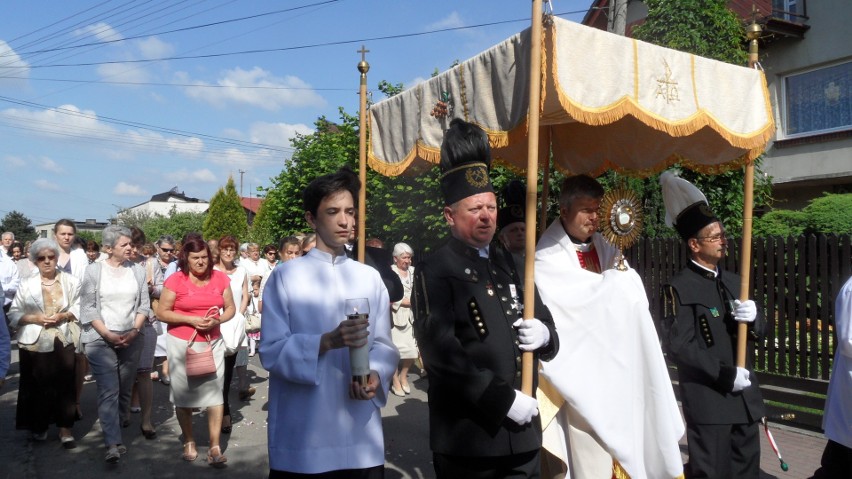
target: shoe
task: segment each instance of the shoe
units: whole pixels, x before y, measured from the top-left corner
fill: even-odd
[[[249,400],[256,392],[256,388],[252,387],[250,387],[245,390],[239,392],[239,399],[245,401]]]
[[[223,424],[221,428],[221,432],[224,434],[229,434],[232,432],[232,428],[231,417],[228,415],[224,416],[223,417]],[[225,419],[226,417],[228,425],[224,425]]]
[[[160,382],[165,385],[170,385],[170,376],[165,374],[160,377]]]
[[[392,386],[391,389],[390,389],[393,394],[397,396],[403,397],[405,396],[405,392],[404,391],[400,389],[396,389],[396,387]]]
[[[41,442],[46,441],[48,432],[46,431],[39,433],[32,433],[31,437],[33,441]]]
[[[405,384],[403,385],[402,386],[402,391],[406,394],[411,394],[411,389],[409,384]]]
[[[118,444],[116,447],[120,455],[126,455],[128,450],[126,446],[122,444]]]
[[[115,464],[119,462],[121,455],[117,447],[114,446],[109,448],[106,454],[105,458],[105,462],[109,464]]]
[[[76,448],[75,440],[73,436],[65,436],[60,438],[61,443],[64,449],[72,449]]]
[[[91,374],[88,374],[84,375],[84,381],[87,382],[91,382],[93,379],[93,375]]]
[[[219,446],[214,446],[209,449],[207,457],[208,466],[209,465],[215,468],[224,468],[227,461],[227,459],[224,454],[222,454]],[[218,454],[212,454],[215,450]]]
[[[146,440],[152,440],[156,438],[157,434],[158,433],[154,430],[148,430],[144,429],[140,424],[140,430],[143,436],[144,436]]]
[[[184,461],[191,462],[196,460],[198,454],[197,453],[194,442],[188,442],[183,445],[183,453],[182,457]]]
[[[140,413],[141,411],[141,407],[139,406],[131,406],[130,408],[130,412],[133,413]]]

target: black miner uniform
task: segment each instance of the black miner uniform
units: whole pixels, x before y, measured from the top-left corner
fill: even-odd
[[[676,274],[664,288],[666,318],[669,354],[677,366],[682,405],[688,428],[688,440],[693,440],[689,435],[689,428],[700,428],[702,447],[712,448],[714,426],[701,428],[705,425],[747,425],[748,434],[758,435],[757,422],[766,414],[757,379],[753,369],[753,355],[747,354],[746,367],[750,372],[751,385],[740,392],[732,393],[736,370],[736,341],[738,324],[732,316],[733,304],[740,290],[741,279],[738,275],[718,269],[718,277],[689,260],[688,267]],[[717,471],[711,477],[738,477],[737,470],[752,470],[745,477],[758,477],[759,465],[759,437],[753,437],[743,446],[734,445],[742,457],[727,457],[725,450],[717,454],[718,464],[700,464],[700,469]],[[754,341],[762,339],[765,326],[764,317],[759,307],[757,317],[750,327],[748,351],[754,351]],[[690,458],[690,464],[698,467],[703,458]]]
[[[541,444],[541,425],[538,416],[523,427],[506,417],[515,397],[515,390],[521,390],[521,354],[516,330],[512,325],[520,316],[509,285],[515,285],[519,305],[523,298],[517,273],[510,255],[496,242],[491,242],[488,259],[480,257],[477,250],[451,237],[449,242],[419,264],[415,273],[415,285],[413,293],[414,330],[429,378],[430,446],[434,453],[465,457],[490,457],[511,455],[540,450]],[[553,319],[535,292],[535,315],[550,330],[549,344],[535,352],[536,360],[533,370],[538,371],[538,359],[549,360],[558,352],[558,341]]]

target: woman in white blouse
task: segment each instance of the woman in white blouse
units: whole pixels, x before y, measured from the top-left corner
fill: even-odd
[[[107,463],[117,463],[127,449],[122,443],[121,428],[127,421],[132,388],[143,343],[143,327],[150,311],[148,289],[145,270],[141,266],[130,261],[131,251],[131,231],[126,227],[111,225],[103,230],[103,244],[110,247],[110,256],[103,261],[91,264],[86,270],[82,286],[81,301],[81,319],[84,329],[81,338],[97,384],[98,394],[98,414],[107,450],[105,459]]]

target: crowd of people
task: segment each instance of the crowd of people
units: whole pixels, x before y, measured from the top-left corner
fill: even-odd
[[[666,308],[656,331],[642,281],[598,230],[603,187],[591,176],[566,177],[559,192],[559,216],[541,236],[532,259],[526,257],[522,183],[510,183],[502,193],[502,208],[489,179],[491,157],[486,134],[476,125],[453,119],[442,146],[440,187],[450,236],[445,245],[413,266],[415,250],[404,242],[387,251],[376,237],[365,242],[363,263],[356,260],[356,213],[360,180],[348,167],[312,180],[303,193],[305,218],[313,233],[282,238],[277,245],[240,244],[232,235],[210,240],[192,232],[179,241],[167,235],[150,244],[141,230],[113,225],[103,230],[102,245],[78,240],[73,221],[57,221],[53,236],[22,245],[3,233],[0,275],[8,323],[16,338],[21,370],[15,427],[30,432],[33,441],[45,441],[53,423],[63,448],[75,448],[73,425],[81,418],[80,391],[89,373],[95,381],[106,463],[117,463],[127,451],[123,434],[133,412],[140,412],[140,433],[148,440],[158,436],[151,418],[153,378],[168,386],[180,430],[182,460],[195,461],[199,454],[193,430],[193,412],[205,408],[209,440],[205,462],[219,469],[228,463],[219,439],[233,430],[229,396],[235,375],[239,400],[249,401],[256,392],[247,377],[248,359],[256,354],[269,374],[268,438],[269,478],[384,478],[385,451],[381,412],[391,394],[405,398],[413,389],[408,377],[416,362],[428,380],[429,438],[435,475],[440,478],[568,477],[755,478],[761,473],[758,425],[766,414],[751,356],[737,357],[737,342],[761,341],[766,321],[758,303],[738,298],[741,278],[719,267],[728,245],[724,226],[698,188],[669,172],[660,177],[668,221],[686,245],[690,262],[663,287]],[[845,477],[852,468],[852,447],[849,405],[852,279],[835,302],[838,345],[825,414],[827,446],[815,477]],[[0,323],[0,388],[9,365],[6,320]],[[675,398],[662,349],[678,368],[682,416]],[[683,465],[678,441],[686,434],[689,462]],[[521,274],[527,262],[535,261],[534,283]],[[533,298],[534,317],[525,316],[524,298]]]

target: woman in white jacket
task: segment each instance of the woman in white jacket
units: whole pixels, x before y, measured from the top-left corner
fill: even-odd
[[[48,426],[53,423],[57,424],[62,445],[68,449],[76,447],[71,430],[76,418],[76,401],[74,377],[75,363],[75,345],[79,344],[80,328],[78,321],[80,302],[80,280],[57,269],[57,260],[60,255],[60,249],[55,241],[48,239],[39,239],[32,245],[29,255],[38,268],[38,274],[32,275],[23,281],[9,311],[10,326],[19,329],[17,337],[20,356],[20,384],[16,415],[16,429],[30,430],[35,440],[42,441],[46,439]]]

